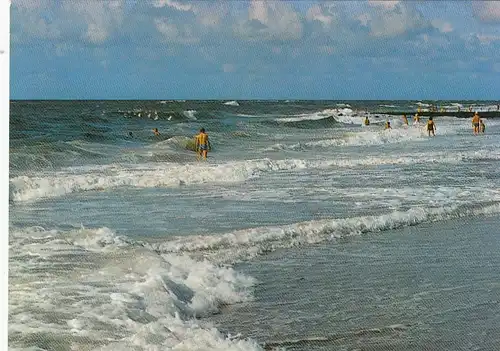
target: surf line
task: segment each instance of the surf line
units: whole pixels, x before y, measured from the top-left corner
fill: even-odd
[[[282,347],[303,344],[320,346],[326,344],[359,336],[366,336],[384,334],[396,332],[405,332],[412,324],[396,324],[385,327],[377,328],[363,329],[346,333],[323,336],[311,336],[298,339],[291,339],[279,341],[264,342],[262,345],[265,350],[272,350],[278,347]]]

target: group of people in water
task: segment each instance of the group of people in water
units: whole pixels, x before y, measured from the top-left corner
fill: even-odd
[[[474,136],[485,132],[485,125],[483,120],[482,120],[479,115],[476,111],[472,119],[472,125]],[[430,116],[426,124],[426,130],[429,136],[435,136],[436,126],[432,116]],[[417,112],[413,117],[414,125],[420,125],[420,117]],[[403,114],[402,118],[404,125],[408,126],[409,124],[406,114]],[[364,122],[365,127],[371,124],[370,123],[368,116],[366,116]],[[389,119],[385,124],[385,129],[392,129]]]
[[[206,160],[208,156],[208,152],[211,151],[211,144],[207,133],[205,129],[201,128],[198,133],[195,137],[195,150],[197,154],[198,159],[203,158],[201,159]],[[472,124],[474,136],[485,132],[485,125],[483,121],[479,115],[476,111],[472,119]],[[428,118],[428,120],[425,126],[429,136],[435,136],[436,126],[432,116]],[[420,117],[417,112],[413,118],[413,125],[420,126]],[[406,114],[403,114],[402,118],[404,125],[408,126],[409,124]],[[385,125],[385,129],[392,129],[390,121],[386,121]],[[366,126],[370,125],[370,121],[367,115],[364,121],[364,125]],[[160,135],[158,128],[154,128],[153,132],[156,137]],[[131,131],[129,135],[132,135]]]

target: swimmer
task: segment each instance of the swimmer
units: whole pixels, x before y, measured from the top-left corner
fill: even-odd
[[[480,129],[481,133],[483,133],[484,135],[485,131],[485,125],[482,119],[480,119]]]
[[[198,156],[201,157],[206,160],[207,158],[208,151],[211,150],[211,145],[207,134],[206,133],[204,128],[201,128],[199,133],[195,138],[196,151],[198,152]]]
[[[131,132],[129,132],[129,137],[133,137],[133,133]]]
[[[370,125],[370,122],[368,117],[366,117],[364,121],[364,125],[366,126]]]
[[[433,117],[429,117],[427,124],[427,129],[429,137],[431,136],[431,132],[434,137],[435,135],[435,131],[436,127],[434,121],[433,122]]]
[[[388,129],[392,129],[390,122],[391,121],[387,121],[385,124],[385,129],[387,130]]]
[[[419,117],[418,113],[416,113],[413,119],[414,123],[413,124],[415,125],[420,124],[420,115]]]
[[[153,131],[153,132],[155,136],[159,136],[160,134],[158,130],[158,128],[154,128]]]
[[[480,117],[479,116],[477,112],[476,111],[472,119],[472,124],[474,135],[477,135],[479,132]]]
[[[406,114],[403,114],[402,120],[403,118],[403,122],[407,127],[408,125],[408,120]]]

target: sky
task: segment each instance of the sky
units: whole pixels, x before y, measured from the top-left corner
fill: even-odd
[[[500,65],[500,1],[371,1],[201,0],[192,1],[174,0],[130,1],[126,0],[11,0],[10,28],[10,99],[324,99],[345,100],[368,99],[479,99],[492,100],[499,99]]]

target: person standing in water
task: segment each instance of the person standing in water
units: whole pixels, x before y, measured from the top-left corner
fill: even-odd
[[[420,124],[420,118],[418,114],[419,113],[416,113],[413,119],[414,123],[412,124],[416,125]]]
[[[366,116],[364,121],[364,125],[366,126],[370,125],[370,122],[368,116]]]
[[[403,118],[403,122],[407,127],[408,125],[408,120],[406,114],[403,114],[402,120]]]
[[[436,127],[434,121],[433,122],[433,117],[429,117],[427,124],[427,129],[429,137],[431,136],[431,132],[434,137],[435,135],[435,131]]]
[[[385,129],[387,130],[388,129],[392,129],[390,122],[391,121],[387,121],[385,124]]]
[[[196,149],[200,157],[201,157],[205,160],[207,159],[208,151],[211,150],[211,145],[207,134],[206,133],[204,128],[201,128],[199,134],[195,137],[195,141]]]
[[[485,131],[485,125],[482,119],[480,119],[480,127],[479,125],[481,133],[483,133],[484,135]]]
[[[474,134],[475,135],[477,135],[479,132],[480,118],[477,112],[476,111],[472,119],[472,123]]]

